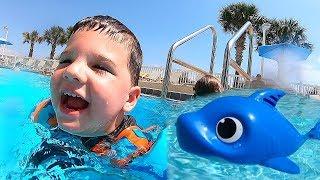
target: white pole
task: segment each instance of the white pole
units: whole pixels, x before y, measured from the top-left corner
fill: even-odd
[[[4,26],[5,34],[5,40],[7,40],[8,36],[8,26]]]
[[[263,45],[267,44],[266,43],[266,32],[271,26],[271,24],[269,23],[266,23],[262,24],[261,28],[263,33],[262,44]],[[264,66],[264,59],[262,56],[261,62],[261,66],[260,73],[263,79],[264,75],[264,70],[263,72]]]
[[[262,56],[261,63],[261,67],[260,72],[263,79],[264,76],[264,70],[263,72],[264,66],[264,59]],[[262,45],[264,46],[265,45],[266,37],[266,30],[267,29],[263,28],[263,32]]]
[[[8,26],[4,26],[3,28],[5,32],[5,36],[4,38],[7,42],[8,34]],[[2,48],[2,54],[4,55],[6,48],[6,44],[4,44]]]

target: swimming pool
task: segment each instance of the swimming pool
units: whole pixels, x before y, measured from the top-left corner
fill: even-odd
[[[307,140],[305,144],[295,153],[289,158],[300,166],[301,173],[298,175],[292,175],[284,173],[268,168],[257,165],[240,165],[216,159],[210,160],[184,152],[179,146],[176,136],[176,129],[172,124],[168,130],[169,152],[168,176],[171,179],[179,179],[186,176],[191,179],[197,178],[198,179],[290,179],[315,179],[320,177],[320,140]],[[305,97],[292,94],[287,94],[277,103],[277,109],[284,114],[286,118],[290,121],[299,132],[303,134],[307,133],[316,123],[320,117],[320,102]],[[195,99],[183,103],[176,111],[177,112],[176,116],[185,112],[194,111],[199,109],[212,100],[218,97],[230,95],[242,95],[247,96],[252,94],[253,90],[239,90],[235,91],[229,91],[219,95]]]
[[[167,162],[166,158],[159,163],[154,163],[147,158],[138,158],[127,168],[122,169],[111,167],[108,158],[104,158],[97,156],[92,153],[87,153],[83,158],[86,166],[64,169],[54,168],[49,171],[42,167],[34,169],[28,167],[29,157],[39,146],[43,139],[50,137],[50,131],[32,123],[29,117],[31,111],[36,104],[49,97],[50,93],[49,82],[51,78],[33,73],[0,68],[0,141],[1,145],[0,152],[0,177],[6,179],[16,179],[36,177],[40,179],[47,177],[65,179],[65,178],[98,179],[106,176],[112,179],[126,178],[137,179],[145,178],[157,179],[166,177],[166,166]],[[151,125],[156,124],[160,125],[162,128],[166,126],[166,116],[164,116],[172,104],[170,102],[155,98],[147,97],[142,97],[135,108],[131,113],[136,119],[139,125],[145,128]],[[154,111],[156,109],[161,111]]]
[[[65,170],[55,170],[48,172],[44,169],[32,170],[25,170],[28,159],[33,150],[40,144],[43,137],[48,136],[47,131],[37,129],[35,124],[31,123],[28,117],[33,106],[43,99],[49,97],[49,77],[27,72],[15,71],[0,68],[0,143],[2,144],[0,150],[0,177],[7,179],[11,179],[30,178],[34,176],[40,177],[56,176],[62,179],[70,177],[75,178],[86,178],[95,179],[107,176],[111,179],[126,178],[136,179],[147,178],[152,179],[164,177],[163,167],[159,167],[142,158],[135,161],[130,168],[123,169],[111,168],[109,162],[92,154],[88,154],[85,158],[90,162],[87,166],[67,169]],[[139,123],[142,127],[147,127],[151,124],[159,124],[162,128],[168,125],[168,142],[169,146],[168,163],[168,179],[176,179],[187,178],[192,179],[196,178],[213,179],[219,178],[226,179],[241,179],[245,178],[250,179],[286,179],[288,178],[299,179],[303,178],[314,179],[320,176],[320,142],[316,140],[309,140],[294,154],[290,158],[299,165],[301,172],[299,175],[291,175],[260,166],[256,165],[238,165],[218,160],[209,160],[187,153],[180,149],[176,137],[174,124],[178,116],[182,113],[196,110],[202,107],[213,99],[221,96],[234,95],[242,95],[246,96],[251,94],[253,90],[238,90],[236,91],[229,91],[219,95],[196,99],[184,102],[172,102],[150,97],[142,97],[132,114],[139,120],[145,119]],[[306,133],[314,126],[320,116],[320,102],[305,97],[292,94],[288,94],[278,102],[277,107],[301,133]]]

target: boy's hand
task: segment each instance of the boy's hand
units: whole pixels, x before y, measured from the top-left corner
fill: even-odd
[[[117,156],[117,152],[116,151],[111,149],[111,150],[108,151],[106,155],[109,157],[113,158],[113,157]]]
[[[127,158],[123,158],[125,159],[111,159],[112,166],[113,165],[117,167],[122,168],[126,166],[130,163],[130,160]]]
[[[147,133],[151,131],[159,131],[160,129],[161,128],[157,125],[152,125],[154,126],[151,126],[145,129],[141,129],[141,131]]]
[[[125,158],[121,159],[111,159],[111,163],[116,166],[122,168],[126,166],[131,162],[132,162],[133,159],[142,155],[146,153],[147,151],[143,149],[138,149],[138,150],[134,152]]]

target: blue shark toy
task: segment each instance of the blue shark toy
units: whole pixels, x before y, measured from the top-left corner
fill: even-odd
[[[255,92],[250,97],[232,96],[219,98],[213,101],[198,111],[180,115],[176,124],[178,140],[181,148],[186,151],[207,158],[215,156],[220,157],[228,161],[241,164],[258,164],[288,173],[296,174],[300,173],[299,167],[287,157],[297,151],[302,144],[309,138],[320,139],[320,122],[305,135],[301,135],[294,127],[275,107],[278,100],[286,94],[283,91],[274,89],[266,89]]]

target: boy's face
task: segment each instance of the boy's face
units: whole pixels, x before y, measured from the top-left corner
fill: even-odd
[[[125,46],[114,41],[102,32],[90,30],[89,31],[81,30],[72,35],[68,43],[66,48],[61,55],[60,63],[53,75],[51,81],[51,96],[59,127],[64,130],[70,133],[81,136],[99,136],[112,132],[121,121],[123,117],[123,113],[132,109],[140,95],[140,87],[131,87],[131,77],[128,68],[129,53]]]

